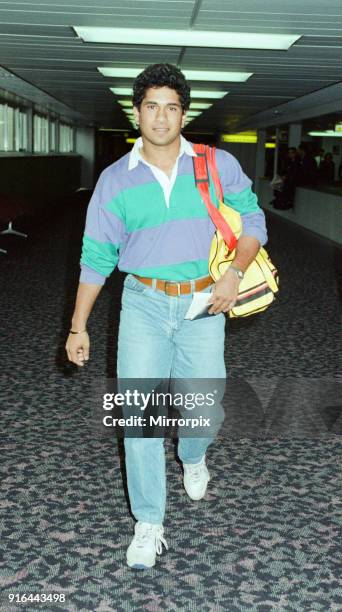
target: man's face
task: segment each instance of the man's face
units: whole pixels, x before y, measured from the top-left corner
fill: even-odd
[[[154,145],[161,146],[167,146],[176,140],[179,136],[185,120],[186,116],[182,109],[178,93],[176,91],[165,86],[166,87],[152,87],[146,90],[145,94],[140,107],[140,111],[134,106],[134,112],[136,120],[140,127],[141,135],[147,140]]]

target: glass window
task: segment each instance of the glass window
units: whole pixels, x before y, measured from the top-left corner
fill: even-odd
[[[40,115],[34,115],[33,127],[34,133],[34,153],[49,153],[49,123],[48,118]]]
[[[15,151],[15,137],[14,139],[15,131],[15,117],[14,113],[15,109],[7,104],[0,104],[0,151]]]
[[[59,124],[55,117],[52,119],[37,111],[33,116],[33,152],[43,154],[58,151],[65,153],[69,153],[74,151],[74,127],[63,122]],[[17,106],[12,106],[4,102],[0,102],[0,151],[11,152],[20,152],[27,151],[28,147],[28,135],[29,123],[26,110]],[[59,147],[57,143],[59,140]]]
[[[56,121],[52,120],[51,122],[50,120],[50,151],[55,152],[56,150]]]
[[[5,106],[4,104],[0,104],[0,151],[2,151],[6,150],[5,147]]]
[[[27,116],[26,112],[20,111],[19,114],[19,151],[26,151],[28,146],[28,125]]]
[[[74,132],[73,127],[66,124],[61,123],[59,127],[59,152],[73,152],[74,148]]]

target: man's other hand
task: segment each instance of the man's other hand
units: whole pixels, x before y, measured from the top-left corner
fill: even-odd
[[[233,308],[237,300],[240,280],[234,271],[228,269],[226,273],[215,283],[209,302],[212,306],[208,311],[209,314],[218,314],[222,312],[226,313]]]
[[[69,334],[65,347],[69,360],[78,366],[84,366],[85,362],[89,360],[89,354],[90,342],[88,333],[85,331],[78,334]]]

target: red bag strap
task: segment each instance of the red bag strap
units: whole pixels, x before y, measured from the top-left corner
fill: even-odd
[[[197,155],[193,157],[194,173],[196,186],[197,186],[211,218],[214,224],[221,234],[229,249],[232,250],[236,247],[237,240],[235,235],[232,230],[219,211],[211,202],[209,188],[209,177],[208,166],[214,184],[217,196],[221,201],[223,197],[222,189],[216,163],[215,148],[200,144],[194,144],[193,149]]]

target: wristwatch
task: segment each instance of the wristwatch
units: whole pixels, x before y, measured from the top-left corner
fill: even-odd
[[[229,268],[230,269],[234,271],[240,280],[242,280],[244,277],[244,272],[238,268],[232,265],[230,265]]]

